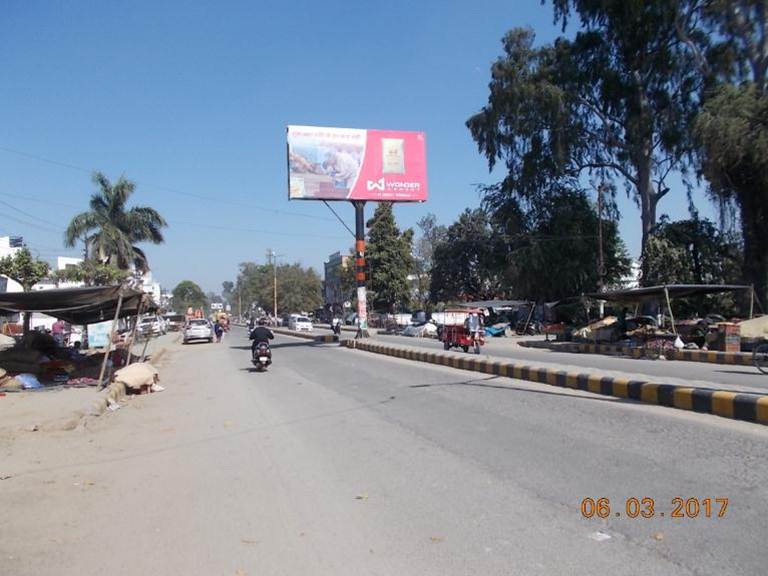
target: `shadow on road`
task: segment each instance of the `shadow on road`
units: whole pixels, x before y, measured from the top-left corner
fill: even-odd
[[[756,375],[756,368],[747,368],[746,366],[744,370],[716,370],[716,372],[726,374],[732,374],[752,376]],[[768,384],[768,378],[766,378],[766,384]]]
[[[282,348],[299,347],[314,347],[326,345],[330,343],[311,341],[307,340],[308,341],[294,342],[285,342],[270,344],[270,348],[273,350]],[[246,350],[251,350],[251,345],[245,345],[243,346],[230,346],[229,349]],[[331,343],[336,347],[338,347],[338,343]]]

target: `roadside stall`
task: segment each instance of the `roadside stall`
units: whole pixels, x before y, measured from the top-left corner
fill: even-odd
[[[656,286],[587,294],[587,298],[609,302],[620,309],[619,313],[592,323],[574,333],[575,338],[596,343],[605,342],[628,341],[630,347],[643,348],[645,357],[658,357],[670,350],[686,348],[691,349],[702,348],[727,352],[740,352],[740,334],[738,322],[726,322],[724,317],[716,314],[676,321],[672,306],[672,300],[732,292],[748,294],[750,303],[749,318],[753,316],[756,300],[751,286],[735,285],[662,285]],[[650,305],[656,310],[656,314],[640,315],[640,307]],[[628,314],[631,306],[634,313]]]
[[[43,290],[23,293],[0,293],[0,309],[6,313],[19,313],[40,312],[72,324],[93,327],[92,349],[98,335],[97,326],[104,328],[103,348],[100,352],[93,350],[84,350],[78,345],[70,347],[63,346],[49,334],[37,331],[30,331],[13,347],[0,352],[0,368],[3,372],[3,381],[0,386],[7,388],[36,388],[54,385],[96,385],[105,383],[108,365],[118,366],[130,364],[133,359],[129,352],[134,337],[138,317],[141,313],[155,311],[157,307],[149,296],[140,291],[119,286],[107,286]],[[133,318],[133,328],[125,333],[124,340],[117,337],[118,321],[123,318]]]

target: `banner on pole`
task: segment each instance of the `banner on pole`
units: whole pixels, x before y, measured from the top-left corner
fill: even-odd
[[[427,200],[426,149],[424,132],[296,126],[288,126],[287,133],[288,147],[289,199],[324,200],[357,200],[407,202],[422,202]]]

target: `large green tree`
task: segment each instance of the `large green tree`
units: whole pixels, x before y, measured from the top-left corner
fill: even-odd
[[[417,287],[415,295],[416,304],[420,307],[429,311],[431,307],[432,301],[430,294],[431,290],[431,278],[434,265],[434,255],[436,247],[444,241],[447,233],[446,226],[438,224],[435,214],[429,213],[416,223],[419,230],[419,235],[414,244],[414,271]]]
[[[0,274],[8,277],[17,282],[21,285],[24,292],[30,291],[32,287],[46,277],[50,271],[50,267],[47,262],[34,258],[27,247],[23,247],[14,254],[0,259]]]
[[[303,311],[312,311],[322,306],[321,280],[315,271],[311,268],[305,269],[298,263],[281,265],[271,264],[262,265],[252,262],[245,262],[240,264],[238,277],[233,289],[234,293],[242,294],[243,307],[254,305],[274,314],[274,292],[275,272],[277,280],[278,313],[291,313]]]
[[[504,54],[492,65],[489,103],[466,123],[492,170],[498,160],[504,162],[507,174],[503,181],[486,189],[490,206],[503,205],[512,196],[531,206],[562,188],[579,189],[586,174],[600,181],[613,180],[621,183],[641,209],[643,251],[656,220],[657,204],[669,192],[668,177],[673,170],[683,168],[688,124],[696,109],[696,91],[700,78],[678,35],[678,27],[691,24],[685,17],[693,8],[690,2],[679,0],[554,0],[555,18],[564,25],[573,11],[583,26],[572,39],[560,37],[554,43],[536,47],[532,30],[514,29],[503,38]]]
[[[508,275],[511,286],[511,294],[517,298],[536,301],[553,301],[598,290],[600,278],[598,257],[599,249],[598,227],[599,223],[597,211],[583,191],[564,191],[537,205],[537,209],[527,215],[528,231],[512,239],[509,258],[510,270]],[[603,280],[606,287],[619,286],[622,278],[630,272],[630,261],[625,247],[619,235],[616,221],[603,217],[603,238],[604,270]]]
[[[653,232],[646,255],[648,262],[646,268],[649,274],[647,284],[733,284],[738,282],[742,257],[741,248],[733,235],[722,231],[709,220],[695,217],[690,219],[673,222],[663,218]]]
[[[110,264],[121,269],[128,269],[132,266],[142,272],[149,270],[149,264],[145,252],[136,245],[144,241],[158,244],[164,241],[162,230],[167,224],[163,217],[153,208],[144,206],[135,206],[128,208],[127,203],[135,189],[135,184],[121,176],[114,184],[101,172],[94,172],[93,181],[99,189],[92,194],[89,204],[89,210],[75,216],[66,229],[64,241],[66,246],[73,248],[78,241],[83,241],[87,258]]]
[[[506,286],[505,275],[507,268],[504,239],[499,229],[484,209],[466,209],[453,224],[448,227],[444,237],[434,248],[430,296],[433,303],[444,302],[490,299],[503,294]]]
[[[70,265],[64,269],[56,272],[56,279],[60,282],[81,282],[88,286],[102,286],[118,284],[126,280],[129,276],[129,272],[118,268],[110,264],[100,262],[96,260],[87,259],[82,262],[74,266]]]
[[[707,81],[702,97],[703,105],[696,119],[693,132],[696,140],[700,172],[707,178],[711,195],[726,212],[733,207],[739,215],[744,253],[742,275],[745,281],[754,285],[759,298],[765,303],[768,298],[768,4],[763,0],[710,0],[699,2],[698,17],[703,20],[707,34],[692,36],[681,33]]]
[[[396,223],[391,202],[381,202],[377,206],[373,216],[368,222],[368,239],[366,257],[370,271],[369,286],[373,294],[372,301],[372,309],[389,312],[393,312],[397,309],[406,309],[410,301],[411,292],[408,277],[414,270],[412,251],[413,230],[408,229],[401,233]]]
[[[29,292],[33,286],[42,280],[48,275],[50,268],[47,262],[34,258],[27,247],[23,247],[14,254],[0,259],[0,275],[4,275],[20,284],[24,292]],[[24,335],[29,332],[31,313],[24,313],[23,325]]]
[[[190,307],[194,309],[207,309],[208,304],[208,300],[205,294],[198,284],[190,280],[182,280],[172,291],[172,305],[175,312],[181,314],[185,314]]]

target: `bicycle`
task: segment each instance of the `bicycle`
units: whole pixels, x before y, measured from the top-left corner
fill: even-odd
[[[768,340],[755,345],[753,349],[753,363],[760,372],[768,375]]]

